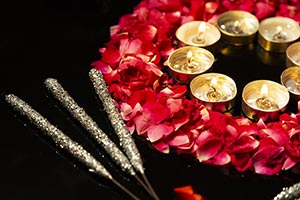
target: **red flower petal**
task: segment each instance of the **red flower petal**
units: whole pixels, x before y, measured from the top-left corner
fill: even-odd
[[[259,174],[269,175],[273,175],[278,173],[281,169],[283,164],[284,154],[283,155],[284,149],[283,147],[271,146],[266,146],[262,148],[257,152],[255,154],[253,157],[253,163],[254,171]]]
[[[178,187],[174,188],[174,192],[176,197],[176,200],[205,200],[205,199],[202,195],[198,194],[195,194],[193,189],[192,186],[188,185],[186,186]]]
[[[119,51],[120,50],[116,48],[111,46],[108,46],[104,52],[102,54],[102,58],[103,62],[105,62],[111,64],[116,63],[120,60],[121,56]]]
[[[252,162],[251,155],[248,153],[236,153],[231,155],[231,160],[232,164],[239,172],[243,172],[250,168],[252,166]]]
[[[168,154],[170,151],[169,145],[161,140],[159,140],[159,141],[152,144],[153,147],[159,151],[163,153],[164,153]]]

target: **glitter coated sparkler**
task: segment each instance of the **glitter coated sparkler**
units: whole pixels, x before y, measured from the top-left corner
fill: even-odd
[[[111,157],[122,169],[124,171],[128,173],[133,176],[136,174],[131,164],[127,158],[124,154],[110,139],[99,127],[95,121],[88,115],[82,107],[80,107],[64,88],[59,84],[57,80],[52,78],[45,79],[45,84],[47,88],[62,105],[70,112],[72,116],[80,122],[80,123],[93,137],[103,148]]]
[[[94,86],[95,90],[103,104],[103,106],[108,115],[109,119],[111,122],[114,129],[120,140],[120,144],[121,146],[124,150],[130,161],[136,170],[140,172],[140,173],[144,173],[144,170],[141,157],[139,152],[132,138],[132,137],[120,115],[114,103],[114,101],[110,95],[107,88],[106,84],[102,76],[101,72],[95,69],[91,69],[89,74],[92,82]]]
[[[300,200],[300,183],[297,183],[293,185],[292,186],[283,188],[281,192],[275,196],[273,200]]]
[[[126,126],[108,90],[106,83],[103,78],[101,72],[95,69],[90,69],[89,75],[95,89],[95,90],[103,104],[103,106],[108,115],[109,119],[110,120],[115,131],[119,138],[121,147],[123,148],[127,156],[135,169],[143,176],[144,180],[148,186],[152,193],[155,198],[159,200],[159,198],[152,187],[145,174],[142,161],[141,156],[131,135]]]
[[[12,94],[5,95],[5,100],[17,111],[22,115],[28,118],[30,122],[37,126],[41,130],[42,130],[45,135],[49,137],[54,141],[57,146],[68,151],[71,155],[82,163],[89,168],[89,171],[94,173],[102,177],[106,178],[110,180],[135,200],[139,200],[139,198],[137,197],[117,181],[113,177],[98,160],[97,160],[79,144],[71,139],[60,130],[53,125],[45,118],[28,104],[24,101],[18,97]]]
[[[75,101],[63,87],[59,84],[57,80],[52,78],[48,78],[44,81],[47,88],[54,96],[71,114],[75,119],[79,121],[81,125],[85,128],[110,156],[121,168],[125,172],[133,176],[148,193],[155,198],[157,198],[153,194],[151,190],[149,190],[147,186],[138,178],[132,164],[125,155],[109,137],[102,131],[94,120],[87,114],[83,108],[78,105]]]

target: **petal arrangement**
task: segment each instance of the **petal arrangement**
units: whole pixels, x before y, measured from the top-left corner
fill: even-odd
[[[139,136],[147,138],[155,149],[164,153],[175,152],[179,154],[187,154],[193,156],[203,163],[221,166],[229,166],[234,168],[239,172],[244,172],[250,170],[257,174],[274,175],[286,170],[300,167],[300,113],[283,113],[278,121],[265,123],[261,120],[257,122],[253,122],[242,116],[234,116],[208,110],[200,103],[188,98],[186,85],[181,85],[175,82],[168,74],[165,62],[170,54],[176,49],[175,38],[175,32],[179,26],[186,22],[194,20],[204,20],[215,24],[218,15],[228,10],[243,10],[255,14],[259,20],[272,16],[282,16],[292,18],[298,22],[300,21],[300,2],[296,1],[258,0],[240,0],[236,1],[222,0],[217,1],[181,0],[152,1],[142,0],[134,9],[132,13],[124,15],[119,19],[119,24],[111,28],[111,38],[100,51],[101,59],[92,63],[92,68],[101,71],[111,94],[125,122],[128,129],[132,133],[136,132]]]

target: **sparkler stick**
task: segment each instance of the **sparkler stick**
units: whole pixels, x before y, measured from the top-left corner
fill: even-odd
[[[5,95],[5,100],[17,111],[22,115],[28,118],[30,122],[37,126],[39,129],[43,131],[45,135],[49,137],[54,141],[57,146],[68,151],[72,156],[88,167],[90,171],[100,176],[108,179],[111,181],[122,190],[135,200],[141,200],[131,192],[125,187],[112,177],[112,176],[100,162],[98,161],[88,152],[79,144],[66,135],[59,129],[53,125],[45,118],[28,104],[24,101],[18,97],[12,94]]]
[[[114,101],[109,93],[107,86],[100,71],[95,69],[91,69],[89,73],[90,78],[92,82],[96,92],[101,100],[110,120],[115,131],[119,138],[120,144],[133,166],[142,176],[146,184],[147,184],[153,195],[156,199],[160,199],[159,198],[148,180],[145,173],[141,156],[136,145],[121,116],[116,106],[115,105]]]
[[[121,168],[125,172],[129,174],[134,177],[143,188],[152,196],[152,192],[148,188],[140,179],[137,175],[133,168],[131,163],[125,155],[109,137],[102,131],[94,120],[87,114],[83,108],[78,105],[75,101],[63,87],[59,84],[57,80],[52,78],[48,78],[44,81],[47,88],[54,96],[71,114],[75,119],[79,121],[79,122],[103,148],[109,155]]]
[[[292,186],[283,188],[281,192],[275,196],[273,200],[300,200],[300,183],[297,183],[293,185]]]

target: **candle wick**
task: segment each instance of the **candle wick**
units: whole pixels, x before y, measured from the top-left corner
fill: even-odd
[[[279,108],[277,104],[273,103],[267,96],[263,95],[263,96],[257,99],[256,102],[256,103],[259,108],[267,110],[274,109],[274,108],[277,109]]]
[[[278,32],[273,35],[273,40],[286,40],[286,37],[284,33],[282,33],[282,30],[279,30]]]
[[[197,44],[205,44],[206,40],[205,42],[205,33],[203,32],[199,32],[198,35],[193,38],[192,41]]]
[[[201,43],[204,43],[205,42],[204,35],[205,35],[204,32],[199,32],[197,37],[196,40]]]
[[[243,22],[237,21],[235,21],[233,25],[233,28],[232,29],[235,34],[242,34],[243,33],[242,26],[243,28],[243,23],[245,22],[241,21]]]
[[[207,94],[207,98],[212,102],[215,102],[220,100],[221,99],[221,95],[216,89],[214,86],[210,86],[209,90]]]

